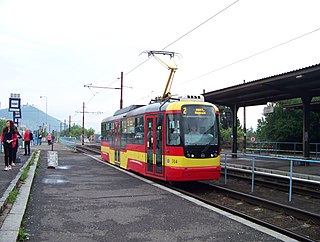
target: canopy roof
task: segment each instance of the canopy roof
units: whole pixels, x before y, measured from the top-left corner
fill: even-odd
[[[237,107],[260,105],[266,104],[268,102],[273,102],[281,100],[303,97],[311,97],[320,96],[320,64],[319,64],[289,72],[265,78],[234,86],[206,93],[203,94],[206,101],[216,104],[228,106],[232,106],[236,104]]]

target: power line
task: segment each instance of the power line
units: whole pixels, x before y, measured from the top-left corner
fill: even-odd
[[[189,31],[184,34],[180,37],[175,40],[162,49],[163,50],[167,49],[169,47],[178,41],[194,31],[209,21],[223,12],[232,6],[240,0],[237,0],[235,1],[223,9],[221,10],[217,13],[212,16],[195,27],[193,28]]]
[[[163,50],[167,49],[169,47],[180,40],[194,31],[220,14],[232,6],[240,0],[237,0],[235,1],[224,8],[217,13],[216,13],[212,16],[199,24],[195,27],[188,31],[184,34],[169,44],[163,48],[161,49]],[[130,70],[123,75],[126,76],[141,66],[145,63],[150,59],[150,56],[145,60]]]
[[[218,68],[201,75],[184,82],[183,82],[178,85],[182,85],[187,83],[201,78],[208,75],[226,68],[239,63],[264,53],[279,47],[287,44],[301,38],[311,34],[315,32],[320,30],[320,28],[318,28],[314,30],[299,36],[289,40],[276,45],[259,52],[238,60],[231,63]]]
[[[86,102],[87,104],[91,102],[95,96],[102,92],[104,88],[105,89],[121,89],[119,88],[115,88],[111,87],[110,86],[117,82],[119,78],[115,79],[117,80],[112,81],[108,86],[110,87],[100,87],[94,86],[92,84],[88,84],[84,85],[84,87],[88,87],[89,89],[92,93],[92,97]],[[90,87],[99,88],[101,89],[99,91],[94,93],[90,88]]]

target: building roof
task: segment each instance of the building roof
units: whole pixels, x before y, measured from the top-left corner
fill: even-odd
[[[271,102],[301,97],[311,97],[320,96],[320,63],[315,65],[281,74],[272,76],[242,84],[233,86],[210,92],[204,93],[205,101],[207,101],[216,104],[228,106],[232,106],[236,104],[239,107],[261,105]]]

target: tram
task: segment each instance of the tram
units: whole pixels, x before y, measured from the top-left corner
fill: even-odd
[[[219,122],[219,109],[214,105],[204,101],[203,95],[188,95],[173,98],[170,93],[170,89],[173,77],[177,67],[170,66],[156,56],[159,55],[168,55],[171,59],[178,53],[165,51],[145,51],[149,56],[153,56],[170,70],[169,78],[162,96],[153,100],[147,105],[133,105],[116,111],[113,116],[103,119],[101,123],[101,158],[122,168],[150,177],[167,181],[181,181],[214,180],[219,179],[221,170],[220,161]]]
[[[156,101],[144,106],[134,105],[118,110],[113,116],[103,119],[101,125],[101,157],[108,162],[119,166],[124,169],[136,172],[145,176],[168,181],[180,181],[213,180],[219,179],[221,170],[220,163],[219,122],[218,123],[219,110],[215,105],[205,102],[203,96],[199,95],[188,95],[175,98],[169,98],[164,101]]]

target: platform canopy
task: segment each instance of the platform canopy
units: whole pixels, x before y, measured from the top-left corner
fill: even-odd
[[[312,98],[315,97],[320,96],[320,63],[312,66],[273,76],[226,88],[206,93],[203,94],[206,101],[216,104],[230,107],[233,113],[233,139],[232,152],[236,154],[237,138],[236,125],[237,115],[237,111],[239,107],[251,106],[267,104],[267,103],[296,98],[301,98],[302,103],[297,105],[287,105],[287,108],[303,108],[303,156],[307,158],[310,156],[309,138],[310,116],[310,111],[313,110],[318,111],[320,108],[319,102],[311,103]]]
[[[232,106],[236,104],[239,107],[261,105],[265,104],[268,102],[274,102],[289,99],[303,97],[311,97],[320,96],[320,64],[319,64],[289,72],[265,78],[234,86],[229,87],[222,89],[209,92],[203,94],[206,101],[216,104],[228,106]]]

